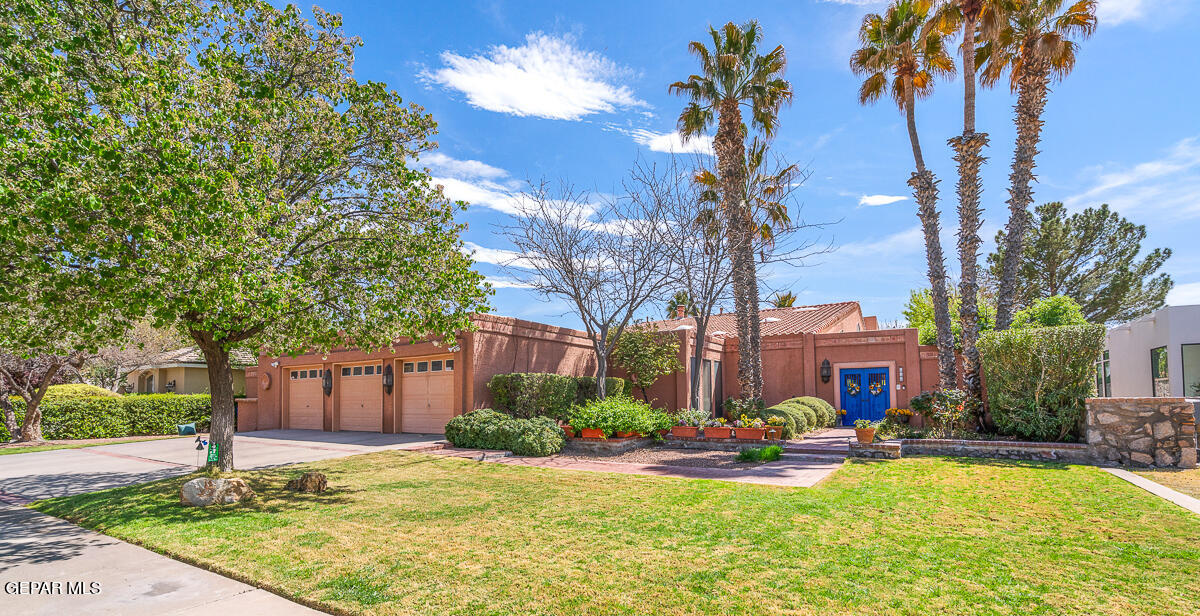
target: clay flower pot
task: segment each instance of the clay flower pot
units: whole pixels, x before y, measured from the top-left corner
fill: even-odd
[[[761,440],[765,437],[766,429],[764,428],[735,428],[735,434],[737,439],[757,440]]]
[[[670,431],[671,436],[689,438],[693,438],[697,437],[699,428],[695,426],[673,426]]]
[[[618,438],[628,438],[638,436],[637,432],[627,431],[616,431],[614,435]]]
[[[855,428],[855,431],[857,439],[860,444],[869,444],[873,442],[876,429],[874,428],[867,428],[865,429]]]
[[[705,438],[725,439],[732,438],[733,428],[727,427],[704,427],[704,434]]]
[[[766,438],[769,440],[783,440],[783,426],[769,426],[765,429],[766,431]]]
[[[575,430],[569,425],[561,426],[565,434],[566,438],[574,438],[575,434]]]
[[[584,428],[580,430],[580,436],[583,438],[588,438],[603,439],[605,438],[603,430],[596,428]]]

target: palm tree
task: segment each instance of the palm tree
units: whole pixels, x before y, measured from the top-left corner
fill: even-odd
[[[905,114],[916,170],[908,182],[913,188],[925,239],[929,278],[931,283],[938,350],[940,385],[947,388],[957,386],[953,336],[949,311],[947,278],[940,238],[936,178],[925,166],[915,122],[915,101],[931,95],[936,77],[954,74],[954,62],[947,52],[945,38],[937,28],[925,28],[933,10],[930,0],[897,0],[882,14],[869,14],[864,17],[859,34],[862,47],[853,54],[850,62],[852,71],[865,77],[859,92],[860,104],[873,103],[889,92],[896,103]]]
[[[680,133],[686,137],[701,135],[716,121],[717,127],[713,142],[720,185],[721,210],[729,221],[727,237],[732,257],[733,281],[739,340],[738,379],[742,397],[750,399],[760,399],[762,390],[760,338],[757,333],[758,286],[753,251],[752,214],[745,195],[747,127],[742,116],[742,106],[750,110],[750,125],[769,138],[776,132],[779,107],[792,99],[792,86],[782,77],[786,64],[785,48],[778,46],[762,56],[757,49],[763,32],[757,22],[751,21],[741,27],[731,22],[719,29],[709,27],[712,49],[697,40],[689,43],[689,51],[700,60],[700,72],[669,86],[669,92],[687,96],[691,100],[681,113],[678,122]]]
[[[667,304],[667,318],[672,319],[676,318],[678,314],[678,308],[683,307],[685,316],[696,316],[697,308],[693,300],[685,290],[681,290],[674,293],[674,294]]]
[[[959,290],[959,297],[963,298],[958,314],[962,330],[963,384],[972,400],[982,399],[981,369],[977,344],[980,330],[978,296],[978,256],[981,239],[979,233],[982,224],[980,202],[982,189],[979,172],[986,159],[980,153],[988,143],[987,133],[975,133],[976,85],[976,27],[981,11],[992,0],[951,0],[941,5],[936,17],[926,26],[935,28],[944,36],[962,30],[961,59],[964,90],[963,131],[961,136],[950,139],[949,143],[954,150],[959,175],[957,184],[959,227],[957,248],[961,267]]]
[[[1007,71],[1010,75],[1010,89],[1018,95],[1015,119],[1017,135],[1010,179],[1009,200],[1010,217],[1006,227],[997,300],[997,330],[1009,328],[1015,308],[1017,276],[1030,219],[1028,208],[1033,199],[1031,184],[1042,124],[1041,116],[1046,104],[1050,79],[1061,80],[1072,70],[1078,45],[1071,37],[1086,38],[1095,31],[1096,22],[1096,0],[1078,0],[1066,7],[1066,0],[994,0],[986,5],[980,16],[980,30],[986,42],[977,51],[984,86],[994,86]]]
[[[778,292],[768,300],[776,308],[785,308],[794,307],[797,297],[791,290],[786,292]]]

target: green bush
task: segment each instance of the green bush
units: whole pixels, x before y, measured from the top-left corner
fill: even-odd
[[[574,377],[578,385],[575,403],[581,405],[598,398],[596,377],[584,376],[582,377]],[[627,397],[632,397],[632,382],[618,377],[606,377],[606,391],[609,396],[617,395]]]
[[[793,399],[813,409],[819,423],[814,427],[830,427],[836,425],[837,421],[837,416],[836,411],[831,404],[820,398],[810,396],[806,396]]]
[[[507,450],[521,456],[544,456],[556,453],[562,448],[566,436],[554,420],[547,417],[517,418],[489,409],[480,409],[453,418],[446,424],[445,433],[448,441],[457,447],[503,450]]]
[[[130,436],[175,434],[177,424],[196,423],[199,430],[206,430],[211,414],[211,400],[208,394],[185,395],[165,394],[105,397],[69,397],[43,400],[40,405],[43,437],[48,440],[115,438]],[[13,398],[12,403],[19,424],[23,420],[25,407],[23,399]],[[6,429],[0,424],[0,440],[8,440],[12,438]]]
[[[71,398],[82,398],[97,397],[116,398],[121,395],[104,388],[92,385],[79,383],[80,384],[70,384],[52,385],[48,387],[45,395],[44,400],[54,399],[57,400]]]
[[[486,385],[492,394],[494,409],[517,418],[548,417],[558,420],[565,420],[572,406],[585,403],[596,398],[596,377],[578,377],[548,373],[512,373],[493,376]],[[632,385],[623,378],[610,377],[605,380],[609,394],[629,396]]]
[[[799,407],[795,405],[788,404],[785,402],[766,409],[761,413],[764,420],[774,416],[782,417],[785,421],[783,435],[784,439],[790,439],[805,433],[811,429],[806,417]]]
[[[1084,400],[1094,394],[1094,363],[1103,350],[1105,328],[1100,325],[1078,325],[1051,328],[1013,329],[1000,332],[988,332],[981,337],[979,347],[985,375],[987,403],[998,430],[1003,434],[1034,441],[1065,441],[1078,439],[1085,411]]]
[[[766,447],[758,448],[747,447],[740,450],[737,459],[740,462],[769,462],[777,460],[781,457],[783,451],[781,447],[777,445],[771,445]]]
[[[646,435],[652,435],[661,430],[668,430],[675,422],[666,412],[652,408],[645,402],[621,395],[613,395],[601,400],[595,400],[573,407],[570,414],[570,424],[575,430],[590,429],[601,429],[607,437],[616,432],[634,432]]]

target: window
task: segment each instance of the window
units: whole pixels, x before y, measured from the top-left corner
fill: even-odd
[[[372,366],[366,366],[364,370],[364,374],[368,376],[370,376],[374,374],[375,370],[375,366],[371,365]]]
[[[454,367],[454,360],[450,359],[452,360],[445,360],[445,370],[448,371],[453,371]]]
[[[319,371],[314,369],[315,370],[309,370],[308,373],[308,377],[311,378],[317,378],[321,375],[319,375]]]
[[[298,372],[293,370],[290,375],[292,380],[297,380],[298,378]]]
[[[1105,349],[1100,360],[1096,362],[1096,395],[1099,397],[1112,397],[1111,381],[1110,353]]]
[[[1155,397],[1165,397],[1170,395],[1167,346],[1151,349],[1150,353],[1152,384],[1152,395]]]
[[[414,370],[414,363],[408,362],[403,364],[403,373],[412,373]]]
[[[435,372],[442,371],[442,367],[443,363],[441,360],[436,360],[431,362],[431,371]]]
[[[353,367],[353,375],[356,376],[361,376],[363,373],[363,367],[361,366],[357,366]]]
[[[417,373],[423,373],[428,371],[428,362],[422,361],[423,362],[418,362],[417,367]]]
[[[1200,397],[1200,343],[1181,344],[1182,352],[1182,361],[1183,393],[1185,397]]]
[[[341,370],[341,376],[345,377],[351,375],[351,368],[347,367],[343,367]]]

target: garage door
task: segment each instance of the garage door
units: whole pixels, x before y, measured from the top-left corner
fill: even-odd
[[[402,368],[402,412],[401,427],[403,432],[435,434],[443,434],[445,425],[454,415],[453,396],[454,360],[449,358],[408,361],[404,362]]]
[[[365,364],[367,365],[340,366],[339,393],[339,410],[340,416],[339,429],[346,431],[365,431],[382,432],[383,397],[382,386],[382,364]]]
[[[323,430],[323,406],[322,371],[318,368],[298,368],[289,370],[289,393],[288,398],[289,428],[297,429]]]

